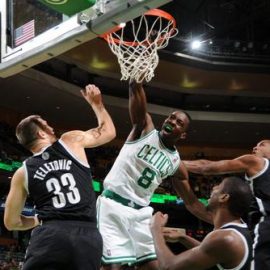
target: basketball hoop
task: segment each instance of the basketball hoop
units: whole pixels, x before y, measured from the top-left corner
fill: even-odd
[[[158,53],[157,51],[167,46],[170,38],[174,37],[178,32],[175,19],[168,13],[162,10],[157,9],[153,9],[148,11],[140,17],[129,22],[124,27],[118,26],[110,31],[101,35],[108,43],[113,53],[117,56],[122,75],[121,80],[135,79],[137,83],[144,80],[148,82],[154,77],[154,71],[158,64],[159,60]]]

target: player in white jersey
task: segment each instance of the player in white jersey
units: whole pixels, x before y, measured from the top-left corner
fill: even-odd
[[[145,93],[142,84],[131,82],[129,89],[129,106],[130,116],[133,127],[111,170],[105,179],[104,184],[104,190],[97,203],[98,215],[98,225],[103,238],[103,268],[116,270],[121,269],[121,265],[126,264],[137,264],[140,269],[145,269],[150,270],[158,268],[152,236],[150,232],[149,225],[153,210],[149,205],[151,196],[162,180],[178,172],[178,179],[188,179],[188,174],[183,164],[181,163],[179,154],[175,146],[178,141],[185,138],[190,120],[189,116],[183,111],[176,111],[170,114],[163,124],[161,131],[156,130],[152,121],[151,117],[147,112],[147,105]],[[186,192],[191,191],[186,188]]]

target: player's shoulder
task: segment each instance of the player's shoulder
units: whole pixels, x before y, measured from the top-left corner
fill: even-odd
[[[73,143],[73,142],[75,143],[81,141],[84,137],[85,132],[80,130],[74,130],[66,132],[61,135],[60,140],[68,144],[69,143]]]
[[[145,129],[138,133],[137,131],[133,129],[129,135],[126,141],[126,144],[133,144],[144,141],[147,139],[150,139],[156,137],[158,138],[158,132],[155,128],[153,129]]]
[[[202,242],[200,246],[200,250],[205,254],[216,259],[218,263],[228,263],[234,258],[241,255],[245,249],[245,245],[242,238],[239,233],[234,230],[226,229],[218,229],[208,234]]]
[[[207,235],[203,241],[201,246],[207,250],[216,251],[223,251],[231,249],[235,242],[239,240],[239,234],[237,234],[234,230],[230,230],[218,229],[219,230],[215,230]]]
[[[21,168],[17,169],[12,178],[12,182],[18,184],[16,185],[21,184],[24,182],[25,178],[25,172],[24,167],[19,167]]]
[[[257,156],[253,154],[245,154],[247,155],[243,155],[235,159],[237,160],[237,159],[245,163],[249,164],[253,164],[264,163],[264,160],[266,160],[262,157]]]
[[[17,169],[15,173],[15,174],[20,175],[24,175],[24,169],[25,168],[21,167]]]

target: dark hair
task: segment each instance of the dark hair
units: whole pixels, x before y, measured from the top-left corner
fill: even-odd
[[[40,122],[40,118],[42,118],[38,115],[32,115],[27,117],[20,121],[16,128],[16,135],[19,142],[21,144],[27,149],[30,150],[33,146],[34,145],[37,138],[37,133],[38,129],[43,129],[43,127],[41,123]]]
[[[230,197],[228,203],[228,207],[230,211],[233,215],[237,217],[241,217],[247,213],[251,204],[252,198],[253,197],[252,192],[249,185],[242,179],[238,177],[233,176],[231,177],[227,177],[223,179],[224,185],[223,183],[223,188],[222,192],[230,195]]]
[[[191,116],[185,111],[181,110],[177,110],[174,112],[178,112],[185,115],[188,119],[188,125],[186,127],[186,132],[189,128],[189,125],[192,120]]]
[[[190,115],[190,114],[185,111],[179,111],[183,113],[184,113],[187,117],[190,123],[192,120],[192,119]]]

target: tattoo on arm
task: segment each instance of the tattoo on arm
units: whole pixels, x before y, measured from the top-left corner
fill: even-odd
[[[104,123],[101,123],[99,127],[92,129],[92,133],[94,138],[96,138],[100,137],[102,132],[101,133],[103,126],[104,128]]]

